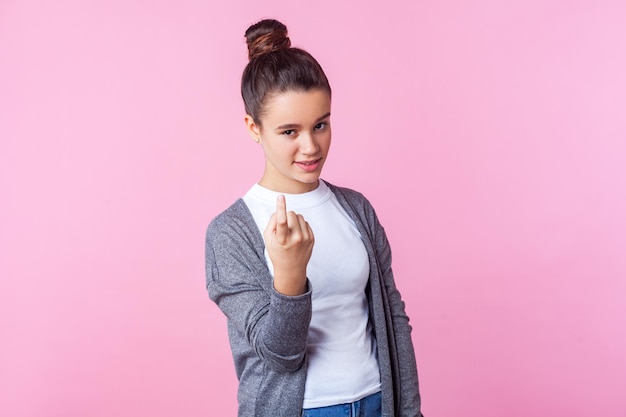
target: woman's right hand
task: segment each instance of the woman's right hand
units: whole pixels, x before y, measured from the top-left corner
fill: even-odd
[[[280,293],[291,296],[300,295],[306,293],[306,268],[312,253],[314,242],[313,231],[303,216],[292,211],[287,212],[286,207],[285,197],[281,194],[277,199],[276,212],[272,215],[264,232],[265,244],[274,269],[274,288]]]

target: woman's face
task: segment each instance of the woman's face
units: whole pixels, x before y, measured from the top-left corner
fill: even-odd
[[[315,189],[328,153],[331,141],[330,115],[331,101],[327,92],[318,89],[307,91],[290,91],[270,96],[265,105],[265,115],[261,120],[261,126],[255,124],[250,115],[246,116],[246,122],[251,135],[263,148],[265,156],[265,169],[260,185],[274,191],[292,194],[304,193]]]

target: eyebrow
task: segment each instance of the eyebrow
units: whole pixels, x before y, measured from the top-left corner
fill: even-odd
[[[276,126],[276,130],[283,130],[292,129],[300,127],[302,127],[298,124],[284,124],[277,127]],[[316,124],[325,119],[329,117],[332,114],[329,112],[319,117],[315,122]]]

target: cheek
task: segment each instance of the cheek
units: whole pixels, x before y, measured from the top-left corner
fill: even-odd
[[[268,150],[271,154],[279,158],[291,159],[292,155],[298,152],[298,147],[295,142],[291,143],[286,142],[277,140]]]
[[[322,139],[323,147],[324,145],[327,149],[330,145],[331,141],[331,135],[330,130]]]

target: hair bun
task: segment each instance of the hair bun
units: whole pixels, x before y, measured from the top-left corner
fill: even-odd
[[[291,45],[286,26],[277,20],[269,19],[265,19],[251,26],[246,30],[245,35],[248,48],[248,56],[250,61],[262,55],[270,53],[279,50],[289,48]]]

